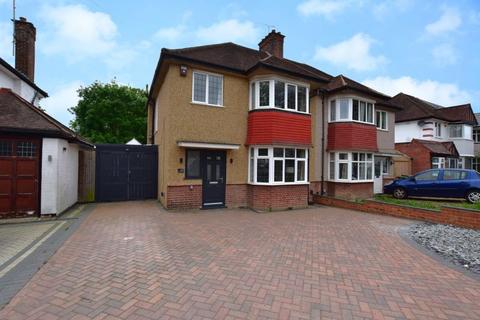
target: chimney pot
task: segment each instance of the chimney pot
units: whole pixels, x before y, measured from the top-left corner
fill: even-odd
[[[26,76],[32,81],[34,81],[35,65],[35,51],[36,29],[32,23],[28,22],[25,17],[20,17],[19,20],[14,20],[15,42],[15,68]]]
[[[272,29],[272,31],[260,41],[259,46],[259,50],[270,54],[279,58],[283,58],[283,52],[284,40],[285,36],[278,32],[277,33],[275,29]]]

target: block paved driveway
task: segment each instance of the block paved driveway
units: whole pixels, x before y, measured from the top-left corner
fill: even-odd
[[[221,210],[184,213],[168,213],[158,208],[154,201],[102,204],[98,206],[63,246],[6,307],[0,313],[0,319],[212,319],[288,319],[480,319],[480,283],[430,258],[408,244],[398,235],[397,230],[410,221],[331,208],[313,208],[295,211],[259,214],[246,210]]]

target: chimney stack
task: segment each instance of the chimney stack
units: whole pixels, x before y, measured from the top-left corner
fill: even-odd
[[[283,52],[284,40],[285,36],[273,29],[267,36],[260,41],[259,46],[259,50],[265,52],[266,52],[274,56],[279,58],[283,58]]]
[[[15,44],[15,68],[26,76],[32,81],[34,81],[35,61],[35,51],[36,29],[32,23],[28,22],[26,18],[20,16],[19,20],[14,20]]]

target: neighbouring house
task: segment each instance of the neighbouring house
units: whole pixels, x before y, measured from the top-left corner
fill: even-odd
[[[394,148],[395,114],[400,108],[389,101],[390,97],[360,84],[342,75],[334,77],[311,66],[283,58],[284,35],[273,30],[260,42],[257,50],[230,43],[226,43],[179,49],[163,49],[152,81],[148,105],[148,143],[158,145],[159,162],[158,171],[158,197],[163,206],[170,208],[248,207],[260,210],[270,210],[307,206],[311,193],[322,193],[351,198],[371,197],[375,187],[381,190],[383,178],[392,178],[392,158],[400,153]]]
[[[395,127],[396,127],[395,142],[396,149],[412,158],[412,173],[434,168],[472,168],[474,156],[473,128],[478,124],[470,104],[447,107],[442,106],[399,92],[390,102],[402,107],[402,112],[397,113]]]
[[[59,214],[77,202],[79,161],[79,149],[93,147],[88,142],[78,136],[74,132],[51,117],[39,108],[40,99],[47,97],[47,93],[38,87],[34,82],[35,54],[35,27],[23,17],[15,21],[15,69],[0,57],[0,218],[18,217],[45,214]]]
[[[475,113],[476,121],[477,121],[477,125],[473,127],[473,132],[474,150],[474,154],[475,156],[472,161],[472,169],[476,170],[476,171],[480,172],[480,113]]]

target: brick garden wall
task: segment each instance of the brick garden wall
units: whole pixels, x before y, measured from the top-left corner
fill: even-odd
[[[353,200],[354,199],[367,199],[373,197],[373,182],[361,183],[346,183],[326,182],[327,195],[333,197],[339,197]]]
[[[313,198],[315,203],[331,206],[361,211],[371,213],[388,215],[398,217],[431,222],[446,224],[475,229],[480,229],[480,212],[465,209],[449,207],[442,207],[440,211],[436,211],[432,210],[415,208],[407,206],[388,204],[377,201],[370,200],[366,200],[362,203],[329,197],[325,197],[314,195]]]

